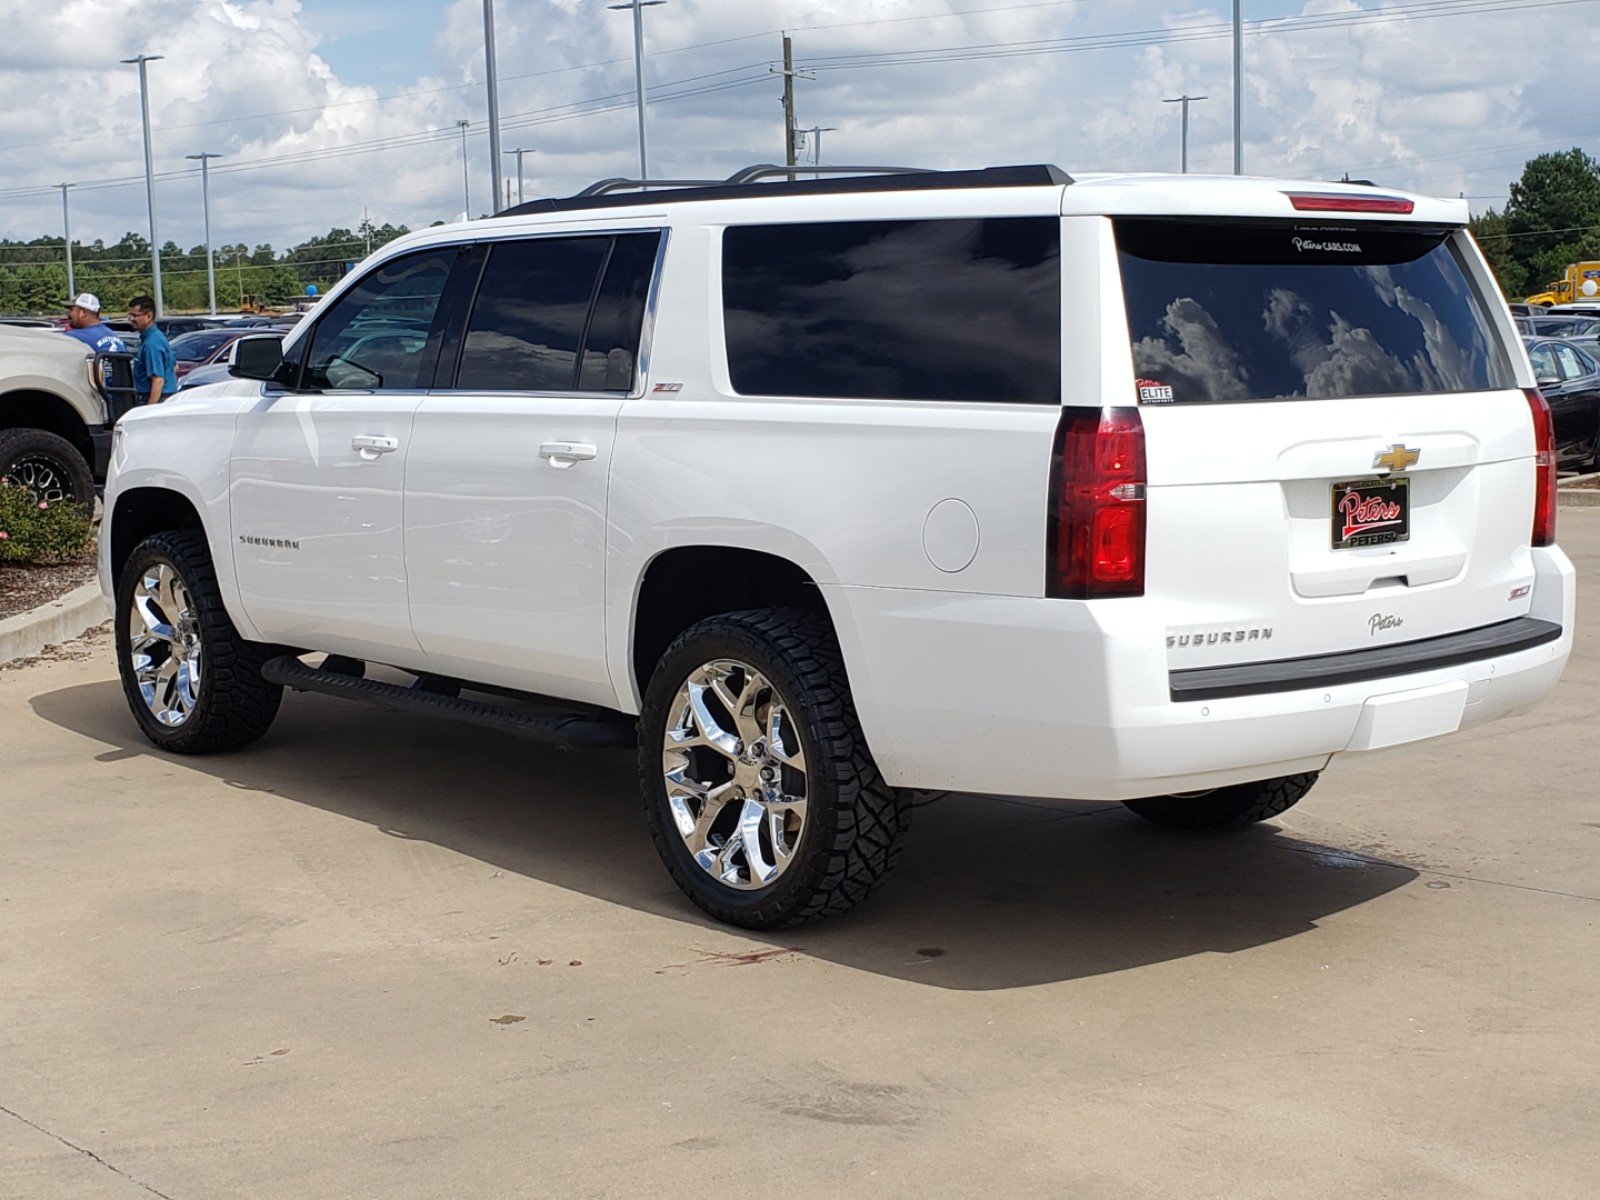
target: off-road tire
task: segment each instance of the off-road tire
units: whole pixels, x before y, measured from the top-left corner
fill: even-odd
[[[1318,773],[1314,772],[1219,788],[1199,795],[1163,796],[1125,801],[1126,807],[1145,819],[1163,827],[1194,832],[1216,832],[1236,829],[1281,815],[1301,799],[1317,781]]]
[[[777,929],[841,914],[862,901],[880,885],[900,854],[912,808],[909,795],[887,785],[872,759],[855,712],[840,650],[827,621],[803,610],[769,609],[718,615],[691,626],[666,650],[647,687],[640,724],[640,779],[651,836],[672,878],[694,903],[719,921],[754,929]],[[663,744],[674,699],[688,676],[709,661],[736,658],[761,672],[786,699],[807,760],[807,817],[791,863],[770,885],[754,890],[735,889],[714,878],[695,861],[671,816],[663,770]]]
[[[27,486],[20,476],[20,467],[31,462],[47,464],[60,481],[65,495],[36,495],[35,499],[56,502],[65,499],[75,504],[87,514],[92,512],[95,499],[95,486],[91,467],[77,448],[61,436],[44,430],[29,428],[14,428],[0,431],[0,479]]]
[[[119,672],[127,701],[143,734],[160,749],[180,754],[200,754],[237,748],[255,741],[268,731],[279,709],[283,689],[262,679],[259,668],[282,649],[242,639],[224,608],[205,536],[197,530],[156,533],[139,544],[126,562],[117,583],[114,634]],[[184,724],[171,728],[156,721],[139,690],[131,659],[130,617],[134,592],[141,574],[157,563],[169,564],[187,588],[200,637],[203,667],[195,706]]]

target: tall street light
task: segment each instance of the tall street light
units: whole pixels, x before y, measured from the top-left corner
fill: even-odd
[[[68,182],[57,185],[61,190],[66,260],[67,288],[69,297],[75,297],[77,293],[72,253],[72,238],[68,197],[68,189],[73,185]]]
[[[525,202],[524,187],[523,155],[534,152],[530,149],[520,148],[504,151],[505,154],[514,155],[516,159],[517,202],[520,206]]]
[[[491,170],[491,212],[498,212],[501,208],[501,182],[499,173],[502,156],[501,150],[496,57],[494,34],[493,0],[484,0],[484,14],[487,91],[487,106],[489,137],[489,163]]]
[[[664,4],[667,0],[629,0],[628,3],[607,5],[612,10],[629,10],[633,11],[636,76],[636,100],[639,132],[640,180],[648,180],[649,174],[647,152],[646,120],[646,102],[642,63],[644,54],[643,41],[642,8]]]
[[[1243,66],[1242,43],[1243,34],[1242,17],[1242,0],[1233,0],[1233,101],[1234,155],[1233,174],[1243,174],[1242,145],[1242,110]]]
[[[1181,150],[1180,155],[1181,173],[1187,173],[1187,149],[1189,122],[1189,103],[1208,99],[1208,96],[1192,96],[1185,94],[1177,98],[1163,99],[1163,103],[1178,103],[1182,104],[1181,131]]]
[[[149,109],[147,66],[149,62],[162,60],[164,55],[141,55],[121,61],[124,65],[137,65],[139,70],[146,181],[155,312],[158,317],[164,315],[160,259],[160,243],[158,237],[153,172],[153,158]]]
[[[187,155],[186,160],[199,160],[201,173],[205,240],[207,263],[209,306],[209,315],[217,316],[214,262],[209,211],[208,159],[223,157],[218,153],[203,152],[198,154]]]
[[[470,187],[468,172],[468,157],[467,132],[471,121],[464,119],[459,119],[456,123],[461,132],[461,144],[463,175],[465,215],[465,219],[471,220]]]

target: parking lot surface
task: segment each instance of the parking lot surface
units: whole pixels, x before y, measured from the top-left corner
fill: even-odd
[[[1566,510],[1559,531],[1580,572],[1578,648],[1558,692],[1534,712],[1411,750],[1336,763],[1309,797],[1279,821],[1227,837],[1188,838],[1149,827],[1113,805],[949,797],[917,810],[911,844],[885,890],[849,918],[776,936],[749,935],[707,922],[672,887],[645,834],[630,755],[553,752],[489,733],[293,694],[271,735],[250,751],[197,760],[160,756],[135,733],[103,634],[0,678],[0,1196],[29,1200],[369,1197],[851,1196],[1228,1197],[1571,1197],[1591,1194],[1600,1170],[1600,839],[1595,718],[1600,682],[1600,509]]]

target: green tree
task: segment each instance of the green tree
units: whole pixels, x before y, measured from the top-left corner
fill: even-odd
[[[1600,163],[1575,146],[1572,150],[1542,154],[1526,162],[1521,178],[1512,184],[1505,214],[1511,258],[1523,269],[1529,291],[1558,276],[1565,265],[1588,258],[1600,258]]]

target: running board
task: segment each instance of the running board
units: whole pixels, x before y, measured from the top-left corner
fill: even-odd
[[[300,692],[314,692],[366,702],[391,711],[427,714],[513,734],[549,744],[586,749],[631,746],[637,737],[633,723],[621,714],[609,719],[593,710],[538,713],[521,708],[448,695],[433,687],[404,686],[363,678],[348,672],[311,668],[294,656],[286,655],[267,660],[260,672],[265,680]]]

